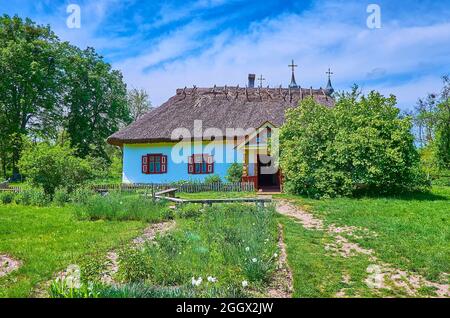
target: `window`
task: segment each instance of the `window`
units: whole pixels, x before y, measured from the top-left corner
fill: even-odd
[[[188,173],[191,174],[210,174],[214,173],[214,163],[213,158],[211,155],[203,154],[194,154],[188,158]]]
[[[142,156],[142,173],[147,174],[162,174],[167,173],[167,156],[160,154],[149,154]]]

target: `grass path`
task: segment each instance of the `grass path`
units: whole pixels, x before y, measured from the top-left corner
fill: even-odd
[[[427,296],[450,297],[448,281],[441,277],[441,282],[431,281],[416,272],[405,269],[401,269],[380,259],[378,251],[364,246],[358,242],[364,242],[378,239],[379,234],[364,227],[352,225],[347,225],[341,222],[337,225],[328,221],[324,216],[321,218],[293,204],[298,203],[294,200],[290,203],[286,201],[279,202],[277,210],[284,216],[283,221],[286,227],[289,261],[294,273],[295,297],[354,297],[407,296],[412,297]]]

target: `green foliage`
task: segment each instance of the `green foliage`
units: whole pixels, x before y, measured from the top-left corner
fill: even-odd
[[[150,255],[146,253],[143,253],[139,250],[133,247],[124,247],[120,252],[118,277],[122,280],[126,282],[144,282],[150,277],[151,273],[151,268],[152,261]]]
[[[221,183],[222,181],[221,177],[218,175],[210,175],[212,176],[208,176],[204,179],[204,183],[207,184],[214,184]]]
[[[151,110],[152,108],[148,93],[143,89],[132,89],[128,92],[127,96],[128,108],[133,119],[135,121],[143,115]]]
[[[177,207],[177,216],[181,218],[191,218],[198,217],[205,211],[197,204],[184,204]]]
[[[49,292],[51,298],[99,298],[99,288],[93,285],[89,285],[83,284],[78,288],[70,286],[63,280],[57,281],[52,281]]]
[[[42,207],[48,205],[51,201],[50,197],[48,196],[42,188],[31,187],[27,187],[21,190],[21,192],[17,194],[15,200],[17,204],[28,206],[35,206]]]
[[[300,106],[287,112],[287,121],[282,128],[280,141],[282,150],[280,162],[286,181],[286,189],[290,192],[318,197],[351,196],[361,191],[376,193],[392,193],[427,189],[428,184],[419,166],[419,157],[414,145],[414,138],[411,132],[411,118],[400,118],[394,95],[387,99],[375,91],[366,96],[360,96],[355,87],[353,93],[339,95],[334,109],[323,106],[310,99],[303,101]]]
[[[228,182],[232,183],[237,182],[241,182],[243,174],[243,165],[238,163],[233,163],[228,169],[226,178]]]
[[[112,192],[104,196],[98,195],[89,196],[84,202],[77,205],[76,210],[77,215],[80,219],[97,220],[139,220],[149,222],[156,222],[161,221],[169,215],[165,212],[168,208],[166,202],[153,202],[149,199],[138,195],[129,195],[118,192]]]
[[[80,204],[82,205],[87,204],[91,197],[95,195],[94,191],[87,187],[80,187],[76,189],[70,194],[70,201],[75,204]]]
[[[0,202],[3,204],[10,204],[14,201],[15,195],[15,193],[13,192],[7,191],[4,191],[0,192]]]
[[[53,197],[53,202],[58,206],[64,206],[68,203],[70,202],[70,195],[67,189],[68,188],[57,188]]]
[[[31,146],[24,150],[22,157],[19,163],[20,168],[33,185],[43,187],[46,194],[53,195],[56,189],[60,187],[65,187],[70,191],[92,179],[94,174],[90,161],[76,157],[73,150],[66,146],[57,145],[53,146],[46,143],[38,143],[37,145]]]
[[[123,282],[132,284],[145,281],[147,285],[166,286],[175,286],[185,289],[194,287],[195,295],[228,294],[245,294],[245,289],[242,285],[242,281],[248,281],[253,291],[266,285],[276,267],[277,251],[277,228],[273,208],[262,210],[252,206],[233,204],[231,205],[217,205],[205,209],[204,213],[200,212],[195,213],[199,217],[186,219],[178,219],[176,229],[163,236],[155,239],[157,244],[146,244],[143,249],[134,249],[119,253]],[[200,210],[201,206],[190,205],[185,211]],[[198,279],[202,277],[201,281],[197,286],[193,286],[192,278]],[[214,281],[207,279],[213,277]]]

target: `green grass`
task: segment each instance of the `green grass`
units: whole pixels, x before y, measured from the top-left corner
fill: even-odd
[[[71,207],[59,208],[54,207],[42,208],[17,206],[13,205],[7,206],[0,205],[0,253],[6,253],[20,260],[23,264],[19,269],[0,279],[0,297],[25,297],[30,296],[33,290],[39,283],[43,283],[51,279],[55,273],[64,269],[71,263],[77,262],[86,257],[91,257],[97,253],[104,253],[139,235],[140,231],[145,227],[145,223],[137,221],[118,222],[114,221],[80,221],[75,218]]]
[[[76,205],[76,214],[80,219],[97,220],[137,220],[154,223],[162,221],[171,217],[169,209],[166,201],[153,202],[150,198],[145,198],[136,194],[125,194],[118,192],[113,192],[106,196],[96,195],[89,196],[83,203]]]
[[[199,217],[184,219],[177,219],[177,228],[165,236],[156,239],[158,244],[147,245],[144,250],[124,249],[119,254],[120,268],[118,276],[121,281],[128,284],[133,284],[145,282],[145,286],[177,287],[192,290],[192,278],[202,277],[203,282],[192,291],[199,297],[219,295],[226,296],[234,296],[249,289],[261,291],[271,278],[275,265],[274,253],[277,252],[277,226],[273,209],[260,210],[255,207],[235,204],[236,205],[216,205],[211,208],[207,208]],[[208,276],[216,277],[217,282],[213,283],[206,280]],[[242,281],[248,281],[249,287],[243,291]]]
[[[440,273],[450,273],[450,187],[434,187],[431,194],[417,194],[386,198],[362,198],[358,199],[344,198],[324,200],[315,200],[294,196],[282,195],[283,198],[293,199],[297,204],[308,210],[328,224],[355,226],[363,227],[375,232],[379,235],[371,238],[351,239],[363,247],[373,249],[380,260],[392,264],[398,268],[418,273],[433,281],[439,281]],[[296,280],[296,296],[330,296],[341,287],[342,272],[349,272],[357,277],[361,277],[361,269],[365,270],[367,262],[364,257],[344,258],[329,257],[323,247],[327,237],[322,232],[306,230],[291,221],[284,219],[287,228],[286,237],[288,248],[289,261],[293,269]],[[354,292],[363,295],[367,292],[363,286],[353,287]]]

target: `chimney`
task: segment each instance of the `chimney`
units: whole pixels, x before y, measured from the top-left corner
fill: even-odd
[[[248,77],[248,88],[254,88],[255,86],[255,81],[256,75],[254,74],[249,74]]]

